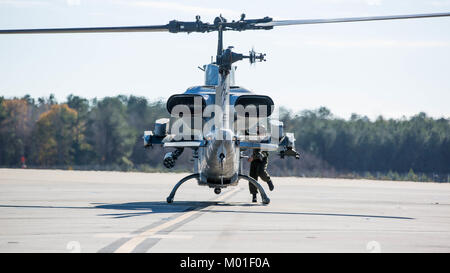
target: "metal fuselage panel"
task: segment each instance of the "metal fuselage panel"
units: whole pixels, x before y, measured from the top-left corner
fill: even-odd
[[[230,129],[230,118],[229,114],[230,106],[230,85],[235,83],[230,74],[223,77],[218,74],[218,66],[210,65],[206,67],[206,71],[212,70],[213,72],[209,73],[209,77],[214,77],[217,79],[215,87],[215,106],[220,109],[220,114],[214,110],[215,114],[214,121],[214,129],[210,132],[206,132],[208,141],[205,147],[201,149],[198,154],[199,164],[198,170],[200,174],[200,182],[216,185],[225,186],[237,182],[239,171],[239,163],[240,149],[234,140],[235,138],[233,133]],[[208,76],[204,81],[208,83]],[[231,74],[235,73],[233,68]]]
[[[239,170],[240,149],[232,139],[224,138],[218,139],[214,137],[208,141],[205,147],[200,147],[198,151],[197,167],[200,174],[200,183],[212,184],[215,186],[226,186],[237,182]],[[219,133],[230,135],[231,130],[225,129],[219,129]]]

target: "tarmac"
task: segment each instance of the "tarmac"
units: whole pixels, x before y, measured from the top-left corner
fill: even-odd
[[[193,252],[243,252],[247,253],[276,252],[450,252],[450,183],[431,183],[312,178],[274,177],[275,191],[269,191],[266,183],[261,182],[271,200],[270,205],[263,205],[258,195],[258,203],[252,203],[247,182],[243,181],[237,186],[225,189],[217,196],[211,188],[197,185],[194,180],[187,182],[180,187],[172,204],[167,204],[166,199],[175,183],[188,174],[79,171],[10,169],[0,169],[0,252]]]

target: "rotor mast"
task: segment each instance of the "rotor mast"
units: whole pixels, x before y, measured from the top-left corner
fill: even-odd
[[[232,63],[248,58],[251,64],[257,61],[265,61],[265,54],[257,54],[252,50],[248,56],[233,52],[231,46],[224,50],[223,47],[223,30],[237,30],[236,26],[246,22],[245,18],[245,14],[242,14],[240,20],[237,22],[227,23],[226,19],[221,16],[215,18],[214,24],[217,28],[218,34],[218,40],[216,61],[215,63],[219,68],[219,80],[216,89],[215,103],[217,107],[220,107],[221,115],[216,116],[216,128],[229,129],[230,124],[229,115],[229,109],[230,105],[229,101],[230,91],[230,72],[232,68]],[[263,20],[269,20],[268,18]]]

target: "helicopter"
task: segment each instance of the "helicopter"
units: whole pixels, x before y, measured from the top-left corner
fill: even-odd
[[[269,204],[270,200],[263,188],[256,180],[244,173],[243,164],[246,150],[277,151],[280,158],[291,157],[300,158],[300,154],[295,149],[295,138],[293,133],[284,132],[284,124],[274,117],[274,102],[269,96],[259,95],[235,84],[234,79],[236,68],[234,63],[248,58],[250,64],[266,61],[266,54],[256,52],[252,49],[248,55],[234,52],[232,46],[223,49],[223,31],[271,30],[275,27],[297,25],[410,19],[440,17],[450,17],[450,12],[404,15],[360,17],[326,19],[274,20],[270,17],[255,19],[247,19],[243,13],[239,20],[229,22],[221,15],[215,18],[212,24],[202,22],[200,16],[196,16],[195,21],[187,22],[173,20],[165,25],[107,27],[25,29],[0,30],[0,34],[41,34],[66,33],[136,32],[205,33],[218,32],[217,54],[215,60],[201,68],[205,74],[205,81],[203,85],[189,88],[183,93],[173,95],[167,100],[166,107],[174,121],[170,129],[170,118],[157,119],[153,131],[145,131],[143,136],[144,148],[158,145],[175,150],[164,154],[163,165],[169,169],[174,167],[178,158],[186,148],[191,148],[194,162],[194,172],[183,178],[175,185],[166,201],[171,204],[179,187],[188,180],[196,180],[198,185],[213,188],[216,194],[220,194],[222,189],[231,186],[236,186],[240,180],[246,180],[257,188],[261,196],[263,204]]]

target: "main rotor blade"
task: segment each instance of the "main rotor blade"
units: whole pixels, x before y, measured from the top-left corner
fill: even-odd
[[[169,31],[169,30],[167,25],[157,25],[153,26],[133,26],[111,27],[100,27],[78,28],[58,28],[36,29],[16,29],[0,30],[0,34],[50,34],[73,33],[98,33],[121,32],[160,32]]]
[[[386,20],[407,19],[426,18],[437,17],[441,17],[450,16],[450,12],[446,13],[436,13],[422,14],[404,15],[384,16],[362,17],[341,18],[327,19],[316,19],[294,20],[287,20],[273,21],[265,23],[260,23],[254,25],[258,26],[281,26],[294,25],[313,24],[334,23],[349,22],[372,21]]]

